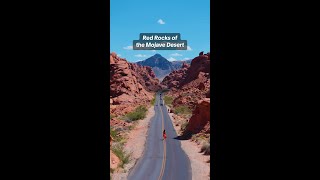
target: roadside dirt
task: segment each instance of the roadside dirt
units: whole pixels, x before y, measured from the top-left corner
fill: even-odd
[[[131,130],[127,137],[129,137],[128,138],[125,145],[124,144],[124,149],[126,153],[130,154],[130,160],[128,164],[125,164],[124,169],[120,171],[112,173],[112,180],[123,180],[127,179],[128,174],[131,168],[133,168],[137,161],[142,155],[145,147],[145,144],[147,136],[148,128],[151,118],[155,115],[154,106],[151,106],[148,110],[148,112],[145,119],[141,120],[138,120],[136,125],[135,125],[134,129]]]
[[[190,140],[181,140],[181,146],[189,158],[190,160],[192,172],[192,179],[195,180],[201,179],[202,180],[209,180],[210,178],[210,163],[208,163],[208,160],[210,160],[210,156],[204,155],[201,152],[200,154],[201,146],[194,142]],[[174,127],[178,135],[180,135],[181,126],[181,122],[182,120],[178,118],[173,118],[173,113],[169,113],[170,118],[173,122]]]
[[[110,168],[115,169],[118,167],[120,161],[118,157],[110,150]]]

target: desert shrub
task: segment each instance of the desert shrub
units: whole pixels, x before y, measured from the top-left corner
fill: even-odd
[[[139,111],[143,112],[147,112],[147,108],[144,106],[138,106],[136,109],[136,111],[138,111],[141,112]]]
[[[129,162],[130,155],[125,153],[125,151],[123,149],[122,145],[118,144],[112,147],[112,152],[119,158],[120,162],[119,166],[122,168],[125,167],[123,166]]]
[[[184,131],[186,128],[188,124],[188,122],[186,121],[184,122],[183,122],[181,126],[181,130]]]
[[[131,123],[129,122],[132,122],[132,120],[126,115],[122,116],[118,119]]]
[[[153,105],[154,107],[155,103],[156,98],[154,97],[151,101],[151,105]]]
[[[110,115],[110,120],[115,117],[117,117],[115,115],[111,114]]]
[[[117,137],[117,133],[111,126],[110,129],[110,133],[111,137],[115,139]]]
[[[183,106],[179,106],[174,109],[174,113],[177,114],[191,114],[192,113],[189,107],[187,106],[181,105]]]
[[[210,155],[210,143],[206,142],[204,143],[203,144],[201,148],[201,151],[200,152],[205,154],[206,155]]]
[[[173,101],[173,97],[169,96],[165,96],[164,99],[165,104],[167,105],[171,105]]]
[[[136,121],[134,120],[144,119],[146,117],[147,109],[145,106],[138,106],[134,111],[129,113],[124,116],[126,117],[124,117],[127,122]]]
[[[144,117],[144,116],[142,112],[131,112],[127,114],[126,117],[126,121],[129,122],[141,119],[145,118]]]
[[[193,134],[191,138],[191,140],[197,143],[198,144],[202,144],[207,143],[207,139],[201,134]]]
[[[119,136],[118,137],[118,133],[117,129],[112,129],[114,128],[110,127],[110,134],[114,141],[115,142],[119,142],[123,139]]]

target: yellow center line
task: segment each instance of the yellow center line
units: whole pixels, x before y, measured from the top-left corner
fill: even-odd
[[[163,140],[164,152],[163,150],[164,154],[162,164],[162,166],[158,180],[161,180],[164,172],[166,159],[166,144],[165,140]],[[164,129],[164,121],[163,112],[161,108],[162,107],[160,107],[162,118],[162,133]]]

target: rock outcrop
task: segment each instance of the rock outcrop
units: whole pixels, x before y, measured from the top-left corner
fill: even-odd
[[[149,103],[153,96],[153,91],[157,91],[161,86],[158,79],[155,78],[155,75],[150,67],[140,66],[134,63],[130,63],[124,59],[117,56],[114,52],[110,54],[110,113],[116,115],[122,115],[129,112],[133,110],[136,106]]]
[[[173,107],[184,106],[188,106],[193,112],[187,127],[185,131],[192,134],[201,132],[206,133],[210,133],[210,53],[205,54],[202,52],[200,52],[198,57],[196,57],[192,60],[190,65],[188,64],[183,64],[181,69],[173,71],[169,75],[165,77],[161,83],[171,90],[166,94],[175,98],[172,103]]]
[[[206,54],[198,56],[191,61],[191,65],[187,64],[183,64],[181,69],[174,71],[164,78],[164,80],[160,83],[170,89],[168,95],[175,97],[173,104],[175,106],[181,105],[183,104],[187,105],[192,109],[194,109],[198,101],[204,98],[210,98],[210,64],[209,53]]]
[[[200,55],[192,60],[190,67],[186,73],[186,77],[183,78],[180,82],[180,87],[181,87],[197,79],[202,79],[204,78],[209,79],[210,77],[210,60],[208,55]],[[206,77],[202,77],[203,74]]]
[[[175,70],[169,74],[169,75],[165,77],[161,83],[163,85],[167,86],[169,88],[178,88],[180,84],[180,82],[186,75],[186,73],[188,69],[190,66],[189,64],[183,63],[182,66],[182,68],[178,70]]]
[[[194,111],[193,110],[193,114],[189,121],[189,122],[186,128],[186,133],[190,133],[195,134],[200,132],[205,133],[210,133],[210,100],[209,98],[205,98],[205,99],[199,101]]]
[[[142,66],[132,63],[130,63],[130,68],[135,74],[135,76],[140,84],[144,87],[143,88],[149,92],[154,92],[160,89],[161,88],[159,80],[156,77],[151,67],[147,66]]]

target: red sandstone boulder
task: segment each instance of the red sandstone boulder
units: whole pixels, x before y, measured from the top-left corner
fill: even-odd
[[[208,98],[206,98],[202,100],[198,102],[198,103],[195,110],[194,109],[193,114],[189,121],[189,122],[186,128],[186,132],[189,132],[193,134],[198,133],[204,129],[206,125],[207,130],[206,128],[205,132],[209,131],[210,133],[210,99]]]
[[[199,90],[204,90],[205,88],[205,87],[204,83],[201,82],[198,87]]]

